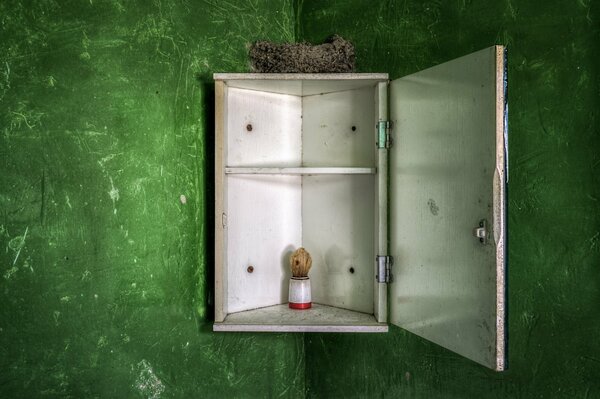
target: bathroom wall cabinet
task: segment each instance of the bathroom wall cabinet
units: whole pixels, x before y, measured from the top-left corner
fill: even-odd
[[[216,121],[215,158],[215,331],[358,332],[387,332],[389,322],[496,370],[505,369],[505,331],[507,132],[505,48],[495,46],[390,82],[387,74],[215,74]],[[311,275],[313,306],[309,311],[288,309],[289,254],[302,245],[313,255]]]

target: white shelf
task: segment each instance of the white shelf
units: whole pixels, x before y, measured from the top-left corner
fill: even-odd
[[[256,174],[279,175],[350,175],[354,174],[363,175],[372,175],[376,174],[376,168],[354,167],[284,167],[280,168],[272,167],[225,167],[225,174]]]
[[[379,333],[388,331],[388,325],[384,323],[378,323],[373,315],[314,303],[311,309],[299,310],[290,309],[288,304],[283,304],[241,312],[229,314],[224,321],[213,325],[213,331],[275,332],[368,332]]]

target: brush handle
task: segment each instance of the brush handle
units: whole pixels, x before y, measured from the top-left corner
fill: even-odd
[[[307,309],[311,307],[311,288],[310,279],[307,277],[296,278],[292,277],[290,280],[289,289],[289,307],[293,309]]]

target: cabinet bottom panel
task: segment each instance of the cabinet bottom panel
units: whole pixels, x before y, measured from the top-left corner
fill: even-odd
[[[288,304],[283,304],[241,312],[229,314],[224,321],[213,325],[213,331],[276,332],[388,332],[388,325],[384,323],[378,323],[373,315],[314,303],[310,309],[290,309]]]

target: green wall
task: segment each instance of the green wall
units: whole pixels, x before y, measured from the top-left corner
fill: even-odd
[[[600,44],[598,5],[590,0],[533,2],[523,1],[268,1],[126,0],[47,1],[0,1],[0,397],[145,398],[238,397],[407,397],[411,398],[600,397],[600,133],[598,129]],[[383,335],[323,334],[212,334],[211,329],[212,158],[213,100],[211,73],[218,71],[247,71],[246,44],[256,39],[320,41],[335,31],[355,42],[359,72],[389,72],[393,79],[499,42],[509,48],[510,151],[509,372],[494,373],[397,328]]]
[[[306,335],[307,392],[309,397],[441,398],[600,398],[600,81],[600,35],[599,2],[585,1],[466,0],[448,1],[384,1],[362,2],[308,0],[300,3],[301,39],[317,42],[334,31],[353,41],[357,49],[357,65],[360,72],[388,72],[393,79],[498,43],[508,46],[510,164],[509,205],[509,371],[497,374],[396,328],[386,335]]]
[[[82,1],[1,1],[0,6],[0,398],[135,398],[303,397],[304,393],[303,339],[302,335],[216,334],[210,333],[211,229],[211,205],[213,113],[212,72],[217,71],[247,71],[246,44],[257,39],[294,40],[293,8],[291,2],[247,1]]]

